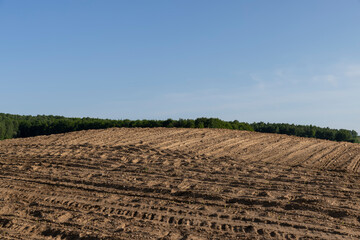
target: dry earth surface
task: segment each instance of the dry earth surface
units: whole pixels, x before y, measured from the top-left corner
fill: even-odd
[[[225,239],[360,239],[360,144],[343,143],[271,134],[266,134],[243,131],[212,129],[114,129],[94,130],[22,139],[0,141],[0,239]]]

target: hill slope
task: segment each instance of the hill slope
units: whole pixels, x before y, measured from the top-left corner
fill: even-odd
[[[360,237],[360,178],[359,174],[360,144],[355,144],[233,130],[207,129],[168,129],[164,128],[140,129],[113,128],[105,130],[93,130],[30,138],[0,141],[0,187],[1,191],[0,212],[0,235],[6,239],[37,239],[41,238],[86,239],[243,239],[304,239],[309,238],[348,239]]]

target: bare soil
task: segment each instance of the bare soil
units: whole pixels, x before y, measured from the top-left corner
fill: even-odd
[[[343,143],[271,134],[266,134],[243,131],[211,129],[114,129],[94,130],[30,138],[0,141],[0,239],[191,239],[360,239],[360,144]]]

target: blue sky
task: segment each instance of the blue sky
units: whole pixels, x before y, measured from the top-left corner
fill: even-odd
[[[35,115],[40,114],[62,115],[72,117],[93,117],[119,119],[151,119],[217,117],[226,120],[277,122],[301,124],[311,124],[325,127],[353,129],[360,132],[360,21],[360,0],[304,0],[300,1],[280,0],[238,0],[234,1],[194,0],[171,1],[167,0],[96,1],[86,0],[40,1],[0,0],[0,112]]]

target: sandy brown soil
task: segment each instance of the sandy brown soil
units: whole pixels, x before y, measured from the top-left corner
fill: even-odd
[[[95,130],[31,138],[0,141],[0,239],[222,239],[360,239],[360,144],[341,143],[271,134],[265,134],[242,131],[205,129],[115,129]]]

